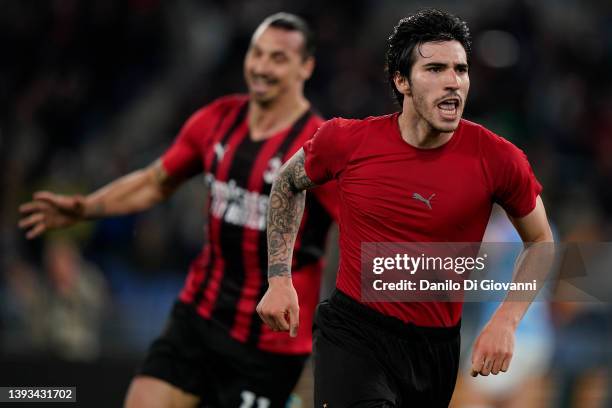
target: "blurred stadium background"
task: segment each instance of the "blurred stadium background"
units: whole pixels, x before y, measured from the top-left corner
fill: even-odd
[[[572,241],[612,241],[612,1],[553,0],[432,2],[358,0],[347,2],[259,0],[254,1],[64,0],[0,1],[0,42],[4,54],[0,66],[0,184],[0,385],[76,385],[82,406],[119,406],[129,380],[148,343],[158,334],[185,275],[188,262],[199,249],[203,236],[203,179],[192,180],[166,204],[144,214],[89,223],[28,243],[17,228],[17,207],[39,188],[65,193],[88,192],[121,175],[152,162],[169,145],[185,118],[200,106],[226,93],[244,92],[241,63],[253,30],[266,15],[281,10],[299,13],[311,22],[319,39],[316,72],[305,93],[324,116],[359,117],[387,113],[395,109],[383,72],[384,41],[399,18],[421,6],[438,6],[461,16],[469,22],[474,38],[470,93],[465,118],[480,122],[519,145],[527,154],[544,188],[544,199],[559,239]],[[534,339],[547,339],[536,347],[527,346],[525,359],[538,358],[538,368],[528,372],[520,383],[506,384],[493,392],[462,376],[452,407],[489,407],[479,396],[496,395],[511,407],[612,407],[607,391],[612,389],[611,305],[567,304],[545,305],[530,333]],[[466,356],[485,305],[471,304],[466,309],[464,347]],[[300,404],[309,407],[307,391]]]

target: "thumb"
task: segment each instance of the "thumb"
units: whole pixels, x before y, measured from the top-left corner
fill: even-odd
[[[297,306],[293,306],[289,308],[289,316],[290,336],[292,337],[296,337],[298,333],[299,323],[299,309]]]
[[[34,199],[37,200],[42,201],[65,210],[70,210],[74,211],[79,210],[80,196],[67,196],[56,194],[46,191],[42,191],[34,194]]]
[[[66,202],[69,200],[65,200],[69,197],[62,196],[48,191],[42,191],[36,192],[33,196],[35,200],[43,201],[55,206],[62,207],[66,207],[68,203]]]

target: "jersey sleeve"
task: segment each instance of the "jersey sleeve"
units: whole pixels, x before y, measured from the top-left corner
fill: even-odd
[[[206,150],[210,141],[210,130],[213,113],[217,104],[214,103],[197,111],[186,121],[171,147],[162,155],[162,163],[166,171],[171,177],[181,179],[187,179],[201,172],[203,168],[202,157],[202,152]]]
[[[497,153],[491,156],[493,171],[493,183],[494,197],[495,201],[503,207],[507,213],[513,217],[522,217],[527,215],[535,208],[537,196],[542,192],[542,186],[536,178],[525,153],[514,145],[504,139],[499,137]]]
[[[338,125],[339,119],[333,119],[322,124],[322,125],[312,138],[303,145],[305,156],[305,170],[308,177],[316,184],[322,184],[338,177],[347,164],[350,152],[347,143],[342,143],[344,129]]]

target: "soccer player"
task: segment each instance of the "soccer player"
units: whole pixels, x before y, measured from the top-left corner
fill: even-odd
[[[541,189],[524,154],[512,144],[480,125],[461,119],[469,88],[469,68],[470,36],[467,24],[456,17],[438,10],[424,10],[401,20],[389,39],[386,59],[389,81],[401,107],[401,112],[362,120],[334,119],[323,124],[317,133],[283,167],[272,189],[268,226],[268,289],[258,306],[259,315],[272,329],[296,331],[298,326],[298,297],[292,283],[291,251],[297,235],[305,189],[336,179],[340,196],[340,264],[335,291],[329,300],[319,305],[315,316],[314,347],[315,407],[447,407],[454,389],[459,361],[459,329],[462,304],[457,302],[361,302],[361,242],[481,242],[494,201],[502,205],[524,242],[549,242],[552,237],[540,195]],[[486,375],[508,370],[513,350],[514,332],[529,302],[503,302],[474,343],[471,375]],[[520,272],[533,265],[533,257],[525,256],[518,266]]]
[[[314,113],[303,93],[304,84],[314,70],[314,48],[312,31],[300,17],[279,12],[265,19],[254,33],[244,61],[244,75],[250,94],[223,97],[197,111],[185,124],[173,145],[152,165],[123,177],[87,196],[64,196],[46,192],[35,193],[33,202],[22,205],[20,227],[28,229],[27,238],[37,237],[48,229],[65,227],[82,220],[127,214],[145,210],[169,197],[184,180],[203,172],[209,189],[208,210],[208,242],[193,263],[165,331],[152,345],[138,375],[131,384],[126,401],[126,407],[193,407],[201,405],[219,407],[283,407],[297,381],[312,346],[310,326],[318,298],[324,242],[336,207],[335,195],[320,190],[310,197],[293,255],[294,283],[300,295],[303,327],[294,338],[266,327],[255,313],[256,304],[266,290],[267,251],[265,230],[269,191],[282,163],[289,158],[312,136],[323,121]]]

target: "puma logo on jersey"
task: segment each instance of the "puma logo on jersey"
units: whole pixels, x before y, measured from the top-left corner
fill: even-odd
[[[218,161],[221,161],[223,158],[228,148],[227,146],[223,146],[220,142],[217,142],[214,146],[214,151]]]
[[[435,195],[435,193],[433,194],[427,199],[422,196],[418,193],[413,193],[412,198],[422,202],[431,210],[432,208],[431,204],[431,200]]]
[[[267,169],[263,175],[264,181],[268,184],[272,184],[278,175],[278,174],[282,165],[282,160],[278,157],[274,157],[269,160]]]

